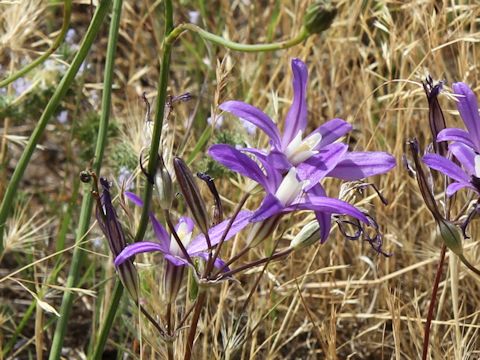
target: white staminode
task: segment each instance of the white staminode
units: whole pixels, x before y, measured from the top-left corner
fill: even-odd
[[[297,165],[306,160],[312,156],[318,153],[319,151],[313,150],[320,142],[322,138],[321,133],[317,132],[302,140],[302,131],[300,130],[295,137],[289,144],[285,150],[285,154],[290,162],[294,165]]]
[[[296,199],[303,189],[308,183],[308,181],[298,181],[296,171],[294,167],[292,167],[282,181],[275,194],[275,197],[285,206],[289,205]]]
[[[475,155],[474,161],[475,167],[475,176],[480,178],[480,155]]]
[[[181,221],[179,224],[178,228],[176,231],[178,236],[185,248],[189,245],[192,240],[192,233],[193,232],[189,231],[187,223],[185,221]],[[170,250],[171,254],[179,256],[183,256],[183,253],[173,235],[171,236],[170,245]]]

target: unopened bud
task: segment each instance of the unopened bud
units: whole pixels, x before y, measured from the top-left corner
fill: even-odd
[[[440,234],[446,246],[454,253],[459,256],[463,254],[462,240],[461,239],[460,233],[455,225],[448,221],[443,219],[442,219],[437,222],[439,228]]]
[[[155,177],[155,185],[157,192],[159,196],[159,200],[160,206],[162,210],[166,210],[170,209],[173,201],[173,191],[172,180],[170,175],[164,164],[162,159],[160,157],[160,167]]]
[[[321,235],[319,229],[321,228],[316,220],[309,223],[301,229],[301,231],[295,236],[291,242],[290,247],[296,250],[309,246],[320,241]]]
[[[176,176],[180,189],[191,212],[196,224],[200,229],[203,234],[207,234],[209,226],[208,216],[205,204],[200,194],[199,188],[197,186],[194,178],[190,170],[184,161],[176,156],[173,162]]]
[[[330,1],[320,0],[315,2],[308,7],[304,17],[304,26],[309,34],[318,34],[324,31],[329,28],[333,21],[337,13],[337,9],[328,2]]]

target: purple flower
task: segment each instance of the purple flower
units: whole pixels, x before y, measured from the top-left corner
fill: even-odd
[[[314,210],[321,227],[321,239],[323,243],[330,233],[330,215],[335,214],[350,215],[369,225],[369,219],[359,210],[353,206],[343,201],[328,197],[320,184],[312,184],[307,180],[300,180],[295,167],[291,167],[285,176],[265,157],[258,157],[265,169],[265,173],[257,163],[244,153],[226,144],[212,145],[209,151],[210,155],[225,166],[259,183],[265,190],[267,194],[260,207],[256,210],[251,218],[250,222],[259,222],[282,214],[299,210]],[[328,171],[328,160],[326,166],[318,171]]]
[[[446,192],[447,196],[451,196],[459,190],[463,188],[468,188],[480,194],[480,156],[471,148],[463,143],[456,142],[449,145],[449,151],[452,153],[462,166],[461,167],[449,159],[436,154],[428,154],[423,157],[423,162],[428,166],[446,175],[455,181],[447,186]]]
[[[453,84],[453,90],[458,99],[457,108],[464,123],[467,129],[467,131],[457,128],[448,128],[441,131],[437,137],[437,142],[446,141],[453,141],[465,144],[480,153],[480,118],[477,99],[474,93],[465,83],[459,82]]]
[[[382,152],[347,152],[348,148],[344,143],[333,143],[352,129],[351,125],[341,119],[333,119],[322,125],[307,136],[305,134],[307,126],[307,106],[306,97],[308,74],[307,66],[299,59],[293,59],[291,64],[293,73],[293,86],[294,98],[285,120],[284,131],[282,135],[274,122],[263,112],[254,106],[238,101],[228,101],[222,104],[220,108],[261,129],[270,139],[271,148],[267,151],[246,148],[242,151],[252,152],[258,157],[265,158],[284,174],[290,167],[295,166],[301,179],[309,179],[312,187],[326,175],[350,181],[357,180],[367,177],[387,172],[395,166],[395,158],[389,154]],[[221,162],[214,153],[213,157]]]
[[[150,212],[150,219],[152,223],[153,229],[158,242],[141,241],[127,246],[123,250],[115,259],[115,265],[118,266],[134,256],[141,253],[158,251],[164,254],[165,259],[175,266],[182,266],[189,265],[188,261],[184,256],[175,238],[169,234],[154,215]],[[203,234],[193,236],[194,228],[194,222],[188,217],[181,217],[175,228],[177,234],[187,252],[190,257],[200,257],[204,259],[208,259],[207,242]],[[248,225],[252,213],[249,211],[241,211],[237,216],[227,234],[225,241],[231,238]],[[208,233],[212,246],[218,245],[229,223],[228,219],[209,229]],[[136,195],[127,191],[126,196],[134,203],[139,206],[143,206],[142,200]],[[217,257],[214,266],[218,268],[223,268],[224,262]]]

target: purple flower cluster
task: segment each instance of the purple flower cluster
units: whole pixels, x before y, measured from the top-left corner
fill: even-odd
[[[347,144],[336,141],[352,129],[351,125],[341,119],[330,120],[307,136],[307,106],[306,97],[308,74],[306,64],[296,58],[292,62],[294,99],[285,121],[283,134],[267,115],[255,107],[239,101],[227,101],[219,107],[262,131],[271,139],[269,149],[239,148],[224,144],[210,146],[209,155],[217,161],[232,170],[255,181],[265,190],[266,195],[257,211],[240,211],[233,219],[228,219],[207,230],[205,208],[187,168],[182,164],[176,179],[195,220],[182,216],[176,226],[170,226],[171,236],[152,213],[150,217],[157,240],[153,242],[144,241],[129,245],[116,257],[115,263],[117,267],[137,254],[155,251],[161,252],[170,265],[178,267],[193,265],[191,257],[201,257],[221,271],[229,269],[219,257],[211,257],[212,249],[222,242],[231,238],[251,223],[255,223],[249,235],[249,247],[257,244],[272,232],[282,215],[299,210],[314,210],[319,226],[318,238],[323,242],[327,239],[331,228],[331,216],[335,214],[348,215],[367,225],[372,225],[371,219],[356,207],[344,201],[328,196],[321,183],[324,178],[329,177],[352,181],[387,172],[395,166],[394,156],[384,152],[349,152]],[[142,202],[134,193],[126,193],[127,197],[138,206],[143,206]],[[194,236],[194,223],[198,227],[200,235]],[[178,165],[184,163],[177,159]]]
[[[294,99],[286,117],[283,134],[266,114],[254,106],[238,101],[226,101],[219,108],[255,125],[270,138],[270,147],[266,149],[244,148],[239,149],[225,144],[213,145],[209,150],[210,156],[230,169],[254,180],[264,188],[267,194],[259,209],[254,212],[251,221],[258,222],[281,214],[299,210],[311,210],[315,212],[320,228],[322,242],[326,240],[330,232],[332,214],[349,215],[369,225],[369,220],[361,211],[346,202],[327,196],[320,182],[326,177],[332,177],[350,181],[363,179],[369,176],[385,173],[395,166],[394,156],[384,152],[360,152],[348,151],[347,143],[335,142],[352,129],[351,125],[341,119],[329,120],[307,136],[307,103],[306,98],[308,71],[305,63],[298,59],[292,61]]]
[[[448,148],[449,152],[446,157],[436,154],[426,154],[423,158],[424,163],[431,168],[436,170],[446,175],[454,181],[448,185],[446,192],[448,196],[451,196],[461,189],[466,188],[471,189],[480,195],[480,118],[477,98],[471,89],[464,83],[453,83],[453,89],[458,101],[457,108],[465,125],[466,130],[458,128],[447,128],[441,131],[438,135],[436,141],[441,142],[450,141]],[[451,159],[452,155],[457,162]]]

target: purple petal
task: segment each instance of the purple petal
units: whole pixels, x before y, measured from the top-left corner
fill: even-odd
[[[136,205],[142,207],[143,207],[143,202],[140,197],[135,194],[131,192],[126,191],[125,194],[128,199]]]
[[[348,152],[333,170],[327,175],[329,176],[338,178],[349,181],[358,180],[371,176],[385,173],[392,169],[396,164],[395,158],[390,154],[383,152]]]
[[[477,192],[478,192],[475,188],[475,187],[470,184],[472,183],[459,182],[456,182],[449,184],[446,190],[446,193],[448,197],[450,197],[460,190],[467,187],[472,189]]]
[[[315,149],[319,149],[327,145],[332,143],[338,139],[342,137],[350,131],[352,130],[352,126],[344,120],[336,118],[326,122],[309,135],[310,136],[318,132],[323,136],[320,142]]]
[[[170,254],[166,254],[164,257],[164,258],[175,266],[181,266],[190,265],[190,263],[185,259]]]
[[[258,222],[269,218],[282,212],[285,208],[276,197],[272,194],[268,194],[263,201],[260,207],[255,212],[252,217],[250,221],[253,222]]]
[[[331,227],[331,213],[326,212],[316,211],[315,215],[320,227],[320,240],[322,244],[327,240],[330,233]],[[307,195],[307,200],[310,193],[319,196],[326,197],[326,192],[320,184],[318,184],[311,188]]]
[[[224,267],[226,263],[221,259],[218,256],[215,260],[214,265],[215,268],[220,269],[224,268],[223,272],[229,271],[230,270],[229,267]],[[194,255],[203,258],[207,262],[209,257],[207,252],[201,252]]]
[[[306,64],[299,59],[294,58],[291,63],[293,75],[292,85],[294,98],[286,118],[282,140],[282,149],[285,149],[292,140],[298,133],[300,131],[304,131],[307,125],[307,105],[306,98],[308,75],[308,70]]]
[[[189,217],[184,216],[180,217],[178,222],[174,227],[177,232],[179,228],[182,223],[185,223],[187,227],[187,232],[189,233],[193,232],[194,227],[194,223],[192,219]]]
[[[308,180],[310,181],[309,185],[305,188],[306,191],[318,184],[318,182],[334,169],[341,160],[348,149],[348,145],[341,143],[337,143],[328,145],[320,150],[319,153],[312,156],[302,163],[297,166],[297,172],[300,180]]]
[[[469,176],[457,165],[450,160],[436,154],[426,154],[422,159],[425,164],[431,168],[436,170],[461,183],[468,183],[470,180]]]
[[[157,239],[160,241],[159,245],[161,245],[165,253],[169,251],[170,247],[170,237],[166,230],[165,229],[158,220],[153,214],[154,213],[150,213],[149,216],[152,223],[152,226]]]
[[[469,175],[476,175],[475,166],[475,157],[476,155],[473,149],[461,143],[454,143],[449,145],[449,149],[455,157],[465,168]]]
[[[252,211],[243,210],[239,212],[227,234],[225,241],[229,240],[231,238],[246,227],[250,222],[250,218],[252,215]],[[209,235],[212,246],[217,245],[220,241],[227,226],[231,219],[227,219],[215,226],[209,229]],[[208,248],[204,235],[200,234],[192,240],[187,249],[188,253],[193,255]]]
[[[123,263],[130,258],[138,254],[148,252],[153,252],[157,251],[161,252],[165,254],[163,246],[159,243],[143,241],[132,244],[126,246],[115,259],[115,265],[117,267]]]
[[[307,201],[303,203],[297,204],[293,204],[284,209],[285,211],[306,210],[312,210],[316,212],[324,212],[332,214],[348,215],[354,217],[363,222],[367,224],[370,224],[369,220],[362,212],[352,205],[344,201],[332,198],[322,196],[318,196],[313,194],[309,194]]]
[[[475,145],[472,143],[470,135],[468,132],[462,129],[454,128],[447,128],[439,132],[436,140],[437,142],[446,141],[454,141],[462,143],[472,148],[475,148]]]
[[[471,89],[464,83],[459,82],[452,85],[453,89],[456,95],[460,95],[456,98],[458,99],[457,107],[460,114],[469,132],[471,141],[475,144],[476,151],[480,151],[480,116],[478,112],[478,104],[477,99],[475,95]]]
[[[249,157],[233,147],[226,144],[218,144],[210,147],[208,152],[211,157],[226,167],[242,175],[250,178],[262,185],[264,188],[268,189],[269,187],[266,177],[258,165],[251,159]]]
[[[263,112],[257,108],[251,105],[238,101],[227,101],[220,105],[220,109],[228,112],[240,118],[253,124],[265,132],[269,136],[273,143],[274,147],[280,148],[281,143],[278,129],[274,122]]]
[[[283,153],[276,150],[272,150],[269,154],[267,154],[260,150],[253,148],[242,148],[241,150],[255,155],[256,158],[260,161],[264,168],[266,172],[266,176],[269,187],[267,190],[271,192],[275,191],[283,179],[282,174],[289,169],[291,165],[286,157]]]

